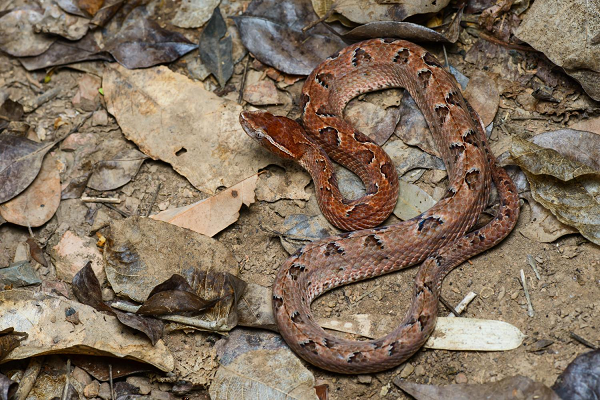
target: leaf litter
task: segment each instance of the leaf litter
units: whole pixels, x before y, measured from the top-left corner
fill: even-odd
[[[195,48],[206,25],[196,32],[186,31],[183,38],[171,30],[164,15],[156,14],[152,6],[143,9],[134,4],[122,4],[118,1],[97,2],[93,1],[77,3],[61,0],[59,5],[73,15],[92,19],[90,28],[103,25],[107,28],[87,35],[73,43],[59,37],[42,55],[19,59],[23,64],[33,69],[68,63],[78,60],[97,58],[112,61],[113,57],[104,49],[109,49],[120,57],[123,64],[130,66],[147,66],[157,62],[169,62],[169,68],[153,68],[139,72],[146,75],[145,80],[123,79],[117,82],[107,69],[102,90],[122,129],[135,132],[135,142],[143,152],[155,159],[163,160],[174,154],[181,164],[173,161],[173,166],[184,174],[200,191],[189,191],[189,185],[173,173],[165,179],[169,166],[149,160],[133,173],[122,174],[128,176],[123,185],[92,186],[98,190],[83,186],[88,181],[90,161],[109,160],[117,151],[90,157],[92,153],[58,149],[55,154],[66,169],[60,171],[65,190],[70,181],[73,188],[63,191],[64,197],[79,197],[85,189],[87,195],[122,199],[127,205],[120,205],[114,209],[125,209],[128,216],[141,204],[143,210],[150,208],[170,211],[198,201],[195,197],[206,198],[205,205],[212,203],[208,210],[202,210],[198,219],[218,211],[227,211],[206,224],[214,228],[212,235],[216,240],[206,240],[196,233],[166,224],[155,225],[151,222],[140,222],[135,218],[123,220],[121,228],[115,223],[108,232],[105,223],[121,219],[115,211],[98,204],[75,207],[76,199],[61,204],[61,211],[41,228],[33,228],[33,233],[41,245],[51,251],[67,230],[69,238],[82,238],[99,230],[99,248],[103,247],[104,233],[109,237],[106,253],[111,286],[119,288],[119,294],[129,298],[139,297],[141,302],[150,295],[141,309],[165,321],[168,335],[164,341],[179,340],[178,364],[173,371],[188,382],[172,386],[171,392],[184,395],[192,383],[205,388],[210,385],[216,371],[216,358],[210,334],[185,335],[190,326],[205,329],[218,328],[232,329],[237,318],[241,324],[273,329],[274,325],[270,307],[270,292],[268,287],[273,279],[273,272],[285,256],[278,243],[270,239],[280,237],[286,251],[293,252],[301,244],[337,232],[320,215],[314,200],[314,191],[306,174],[298,169],[271,157],[254,143],[245,142],[236,120],[240,107],[235,103],[238,93],[226,93],[232,88],[241,89],[242,64],[232,65],[233,75],[227,81],[227,89],[214,96],[209,92],[216,87],[211,80],[185,88],[189,84],[180,78],[179,72],[186,72],[186,63],[197,58],[197,53],[192,53],[177,62],[170,62],[186,52]],[[551,62],[535,59],[536,52],[523,53],[524,45],[515,41],[513,33],[517,26],[522,11],[528,7],[528,2],[510,7],[491,7],[482,14],[480,23],[467,7],[465,13],[450,6],[438,13],[418,15],[410,19],[410,23],[399,21],[409,14],[405,5],[396,3],[376,4],[366,3],[358,7],[347,2],[340,2],[335,6],[346,7],[348,15],[373,11],[368,17],[375,21],[382,16],[378,12],[392,13],[381,22],[372,22],[356,27],[355,33],[362,30],[364,35],[385,36],[397,36],[393,32],[405,31],[415,35],[414,40],[423,39],[433,31],[423,26],[433,27],[447,36],[438,35],[442,40],[458,43],[444,48],[430,47],[441,60],[444,49],[453,70],[460,76],[459,70],[474,79],[480,74],[475,71],[485,65],[487,79],[469,81],[474,94],[470,101],[485,121],[494,120],[496,126],[490,139],[495,153],[500,149],[505,150],[513,133],[522,131],[535,132],[543,129],[539,118],[546,118],[543,123],[561,122],[573,127],[573,118],[588,122],[587,115],[596,109],[573,83],[565,83],[558,70],[552,70]],[[593,248],[579,237],[562,238],[556,245],[541,247],[532,242],[525,247],[514,246],[514,239],[498,249],[500,258],[509,256],[510,262],[502,261],[502,270],[509,269],[508,275],[521,260],[502,251],[506,248],[522,253],[530,248],[540,252],[534,255],[540,259],[541,283],[528,282],[536,310],[545,307],[535,301],[552,304],[547,320],[554,321],[558,314],[558,322],[551,326],[559,338],[565,325],[561,320],[567,321],[585,334],[594,329],[586,322],[594,318],[593,308],[574,311],[577,301],[562,305],[561,300],[565,290],[572,294],[589,293],[590,287],[583,284],[593,278],[594,260],[587,264],[593,254]],[[267,28],[273,28],[273,40],[255,44],[262,61],[270,65],[281,65],[281,69],[306,67],[301,63],[311,57],[301,55],[301,51],[311,51],[310,43],[331,43],[340,42],[332,31],[348,32],[341,24],[349,24],[349,19],[334,12],[334,18],[342,22],[329,25],[318,23],[309,4],[301,1],[280,3],[255,1],[250,4],[246,12],[236,2],[220,4],[224,16],[242,15],[248,25],[246,35],[253,32],[262,32]],[[381,120],[385,129],[376,126],[374,139],[385,145],[402,175],[418,193],[436,199],[440,198],[438,189],[431,189],[445,178],[440,160],[411,146],[422,147],[435,154],[428,146],[416,117],[411,138],[396,128],[396,136],[390,136],[398,119],[398,101],[384,95],[380,104],[373,108],[370,97],[366,95],[367,103],[360,100],[356,119],[365,123],[365,127],[375,125],[372,121]],[[377,282],[362,283],[337,291],[344,296],[329,295],[318,301],[315,308],[325,309],[323,323],[344,321],[336,316],[340,308],[360,307],[358,311],[370,311],[389,306],[395,308],[396,303],[388,299],[388,293],[397,293],[396,286]],[[252,69],[254,82],[262,82],[269,87],[270,98],[265,101],[263,88],[255,91],[255,98],[241,97],[257,104],[284,104],[273,108],[277,113],[298,117],[298,107],[289,100],[297,101],[301,83],[298,75],[286,75],[284,71],[261,67],[251,56],[247,63]],[[531,335],[545,326],[534,320],[523,322],[520,312],[518,292],[506,278],[499,283],[490,278],[500,264],[495,254],[481,256],[491,261],[490,273],[482,277],[493,280],[484,289],[501,289],[497,297],[486,296],[477,306],[479,311],[491,306],[507,320],[521,327],[527,325],[526,332]],[[258,353],[251,351],[235,372],[242,382],[226,377],[224,367],[219,373],[219,386],[214,382],[210,389],[249,387],[254,390],[282,389],[274,385],[273,368],[265,370],[262,364],[255,367],[257,361],[267,365],[281,356],[258,349]],[[387,374],[376,375],[377,381],[371,382],[370,376],[358,376],[358,383],[343,377],[332,381],[329,375],[320,375],[319,387],[336,387],[331,395],[344,397],[370,395],[398,395],[397,390],[385,383]],[[526,225],[534,235],[529,237],[551,241],[565,234],[568,230],[531,199],[532,215],[533,223]],[[70,266],[54,257],[50,268],[42,267],[30,261],[43,281],[41,290],[68,296],[67,290],[48,278],[54,276],[53,265],[56,261],[56,273],[68,280],[74,265],[79,270],[85,261],[75,262],[71,255]],[[536,338],[533,345],[527,344],[527,349],[533,352],[518,360],[522,371],[529,371],[530,366],[539,362],[540,367],[535,368],[537,376],[545,378],[552,375],[543,367],[548,363],[539,357],[540,352],[565,351],[567,345],[556,339],[551,347],[539,347],[544,342]],[[543,135],[534,136],[533,142],[551,148],[551,142],[563,136],[556,146],[571,149],[570,157],[580,157],[589,152],[588,161],[593,162],[596,157],[589,150],[584,139],[562,133],[554,139],[542,139]],[[220,210],[220,200],[230,195],[236,184],[250,177],[256,180],[256,173],[266,168],[267,172],[260,175],[248,195],[259,200],[240,208],[243,202],[229,200]],[[50,317],[50,321],[63,321],[76,329],[86,326],[99,326],[87,319],[87,313],[69,305],[68,310]],[[96,289],[84,291],[95,293],[95,304],[112,304],[132,311],[140,308],[120,300],[102,301],[113,298],[114,293],[106,286],[101,292],[98,281],[92,285]],[[27,76],[31,84],[9,86],[11,98],[24,104],[22,92],[40,86],[36,81],[44,74]],[[99,140],[96,144],[100,150],[108,146],[104,136],[115,137],[110,131],[119,128],[107,118],[105,131],[96,131],[91,127],[84,127],[82,131],[92,130]],[[564,279],[560,257],[569,257],[570,262],[579,263],[573,281],[582,287],[573,289],[570,279]],[[350,193],[359,195],[365,191],[350,173],[340,172],[341,182]],[[473,370],[465,363],[457,367],[446,357],[442,357],[449,370],[466,370],[455,376],[457,383]],[[497,362],[496,374],[506,360],[515,361],[526,350],[519,349],[513,354],[492,355]],[[407,367],[402,367],[401,377],[411,375],[410,363],[430,365],[428,352],[423,352],[423,358],[410,359]],[[464,284],[479,286],[479,278],[466,283],[460,279],[444,286],[459,294]],[[579,352],[579,348],[568,348],[568,355],[561,360],[551,357],[555,362],[554,369],[566,368],[566,361]],[[66,36],[70,35],[65,26],[50,21],[43,29]],[[116,380],[116,395],[130,393],[135,389],[134,385]],[[242,341],[265,343],[268,336],[258,332],[245,336]],[[28,113],[37,108],[40,116],[54,117],[53,112],[43,108],[46,100],[33,107],[26,107]],[[43,138],[47,133],[42,125],[36,127],[38,114],[33,119],[26,113],[25,119]],[[55,359],[49,359],[46,365],[66,377],[64,363],[57,369]],[[418,14],[430,10],[430,4],[416,3],[410,5]],[[73,72],[62,69],[49,72],[53,81]],[[219,40],[231,36],[235,41],[235,27],[230,26],[226,34],[221,28]],[[193,321],[188,319],[211,313],[214,308],[220,308],[219,315]],[[306,392],[313,399],[315,380],[306,379]],[[73,380],[67,391],[85,393],[82,386]],[[368,319],[393,323],[393,318],[386,315],[380,317],[375,313]],[[95,246],[92,238],[86,238],[85,245],[74,246],[82,251]],[[95,68],[76,66],[80,70],[102,74],[99,62]],[[1,249],[10,249],[10,236],[5,235],[0,242]],[[367,295],[354,303],[357,297],[350,294],[355,287]],[[199,16],[190,12],[184,24],[191,26]],[[183,91],[182,101],[171,103],[172,93]],[[26,132],[30,126],[18,127],[11,122],[11,132]],[[210,17],[217,4],[206,4],[205,18]],[[201,113],[189,103],[210,103]],[[3,120],[18,121],[23,117],[9,112]],[[415,371],[417,379],[429,379],[430,371],[420,372]],[[289,42],[289,37],[311,38],[305,43]],[[193,7],[192,1],[169,14],[169,18],[177,11],[180,17],[188,4]],[[149,145],[147,139],[157,131],[163,134],[155,136],[156,143]],[[473,374],[473,380],[487,381],[490,376]],[[153,82],[157,82],[155,92],[149,95],[145,91]],[[177,236],[194,238],[183,243],[170,239]],[[224,366],[232,359],[221,351],[221,361]],[[102,364],[104,380],[108,379],[108,364]],[[248,286],[236,277],[242,271],[243,277],[251,282]],[[138,30],[130,24],[137,19],[143,29]],[[266,386],[249,383],[248,378],[264,382]],[[508,381],[516,391],[520,387],[518,382]],[[49,375],[41,372],[39,382],[45,381]],[[61,96],[51,98],[54,104],[60,104]],[[534,117],[520,123],[515,117]],[[173,145],[167,152],[159,154],[159,149]],[[212,168],[193,171],[212,162]],[[245,52],[238,51],[235,61],[239,61]],[[127,113],[140,115],[139,119],[128,118]],[[199,142],[202,153],[193,146],[193,141]],[[161,40],[173,38],[172,47]],[[289,362],[298,358],[288,351]],[[55,385],[57,395],[62,394],[63,388]],[[114,97],[114,87],[124,91]],[[75,168],[71,169],[72,156],[76,157]],[[61,125],[59,120],[44,127]],[[55,8],[46,8],[44,12],[57,12]],[[103,280],[104,270],[95,272]],[[102,268],[104,263],[92,257],[97,264]],[[238,155],[246,153],[247,158],[236,159]],[[491,4],[478,5],[482,11]],[[475,268],[479,268],[479,259],[474,259]],[[60,87],[54,87],[55,96],[60,92]],[[182,136],[189,136],[186,141],[178,142]],[[496,84],[500,102],[493,90]],[[66,112],[74,111],[68,102]],[[420,200],[408,206],[415,209]],[[173,252],[165,258],[160,252]],[[157,191],[157,180],[164,185]],[[150,341],[141,336],[144,343],[149,346]],[[586,173],[572,179],[582,180]],[[145,20],[159,21],[160,26]],[[557,251],[559,261],[552,258]],[[440,367],[432,367],[433,375]],[[345,41],[351,36],[341,34]],[[410,117],[418,115],[411,109]],[[442,369],[442,381],[447,379]],[[396,221],[396,217],[392,216],[389,223]],[[157,349],[161,346],[162,341],[157,341]],[[167,117],[161,121],[156,115]],[[200,129],[194,123],[201,121]],[[184,211],[180,220],[186,220]],[[231,340],[231,346],[235,347],[235,340]],[[471,274],[465,265],[466,275]],[[72,348],[80,349],[75,342]],[[284,54],[286,49],[290,49],[290,54]],[[221,118],[211,118],[213,113]],[[116,65],[113,71],[122,69]],[[545,143],[537,143],[538,137]],[[226,177],[220,181],[214,177]],[[520,191],[523,197],[529,193]],[[496,284],[508,287],[496,288]],[[566,319],[564,312],[571,313]],[[261,282],[264,287],[252,282]],[[324,13],[330,8],[327,4]],[[248,368],[257,370],[248,372]]]

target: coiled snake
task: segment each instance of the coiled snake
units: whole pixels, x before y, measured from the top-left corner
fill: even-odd
[[[312,175],[321,210],[332,224],[349,232],[308,244],[288,259],[280,268],[273,287],[273,308],[280,331],[288,345],[305,360],[321,368],[342,373],[366,373],[384,370],[400,364],[420,348],[434,329],[442,280],[451,270],[469,258],[495,245],[508,235],[516,223],[519,212],[518,193],[513,183],[489,149],[480,119],[463,97],[454,79],[430,53],[415,44],[395,39],[374,39],[352,45],[326,60],[311,73],[302,90],[302,125],[295,121],[263,112],[244,111],[239,118],[245,131],[281,157],[294,159]],[[393,225],[373,228],[385,220],[393,210],[398,195],[398,175],[388,155],[366,136],[356,130],[342,118],[344,107],[354,97],[362,93],[400,86],[408,90],[426,118],[438,149],[447,167],[449,179],[447,194],[431,209],[412,219]],[[412,302],[404,319],[394,331],[379,339],[360,341],[342,339],[325,331],[315,322],[310,309],[311,302],[325,292],[339,286],[401,269],[422,262],[417,274]],[[340,193],[330,159],[327,155],[359,176],[366,187],[366,195],[354,201],[345,200]],[[481,228],[470,232],[487,202],[492,180],[497,189],[500,203],[496,217]]]

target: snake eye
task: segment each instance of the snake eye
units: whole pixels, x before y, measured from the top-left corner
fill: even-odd
[[[257,130],[256,129],[255,134],[256,139],[261,139],[265,138],[266,134],[263,130]]]

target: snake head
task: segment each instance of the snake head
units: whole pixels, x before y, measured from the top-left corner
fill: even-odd
[[[267,112],[259,111],[244,111],[239,115],[240,123],[244,130],[248,135],[256,140],[264,147],[281,158],[297,160],[301,155],[302,145],[308,142],[301,125],[297,122],[288,118],[280,116],[275,116]]]

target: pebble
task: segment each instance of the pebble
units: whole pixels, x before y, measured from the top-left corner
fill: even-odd
[[[400,377],[404,379],[408,378],[413,372],[414,370],[415,369],[413,365],[409,363],[407,363],[400,374]]]
[[[83,393],[85,397],[90,398],[97,397],[99,394],[100,385],[99,382],[94,380],[93,382],[88,385],[84,387]]]
[[[73,378],[83,385],[84,386],[86,386],[92,383],[92,378],[87,372],[82,369],[78,367],[75,367],[71,374]]]
[[[370,384],[372,381],[372,376],[370,375],[358,375],[358,382],[364,384]]]
[[[457,374],[455,378],[455,382],[458,384],[466,384],[468,381],[468,379],[465,373],[461,372]]]
[[[152,390],[153,389],[151,384],[149,378],[137,376],[131,376],[126,378],[126,382],[138,388],[139,388],[139,394],[144,395],[145,395],[149,394]]]
[[[415,369],[415,374],[418,376],[424,376],[426,371],[425,372],[425,368],[421,365],[418,365]]]
[[[99,389],[98,397],[99,397],[104,400],[108,400],[111,399],[110,386],[108,382],[104,382],[100,384]]]

